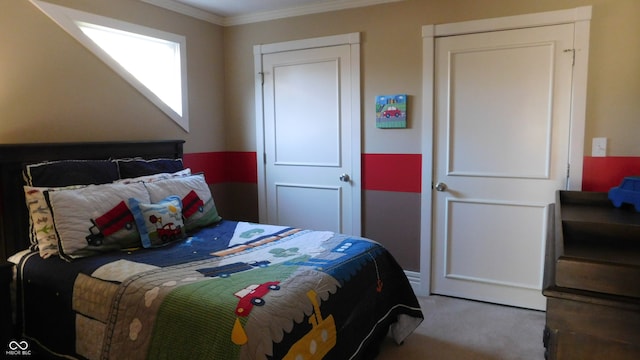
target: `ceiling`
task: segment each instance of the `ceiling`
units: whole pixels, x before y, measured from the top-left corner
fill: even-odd
[[[220,25],[227,26],[263,21],[295,16],[367,6],[385,3],[395,2],[404,0],[140,0],[145,2]]]
[[[225,17],[230,17],[251,14],[259,12],[271,11],[275,11],[312,4],[323,3],[336,2],[336,0],[175,0],[181,3],[188,5]]]

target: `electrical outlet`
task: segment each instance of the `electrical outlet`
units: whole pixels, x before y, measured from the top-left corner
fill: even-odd
[[[607,148],[607,138],[603,137],[599,137],[597,138],[593,138],[592,143],[592,156],[595,157],[604,157],[606,156]]]

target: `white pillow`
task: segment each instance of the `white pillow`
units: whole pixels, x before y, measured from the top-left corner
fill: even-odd
[[[30,240],[32,249],[37,249],[42,258],[47,258],[58,253],[58,237],[55,231],[54,224],[51,212],[44,195],[44,191],[66,189],[76,189],[84,186],[78,185],[63,188],[57,187],[42,187],[24,186],[24,191],[26,203],[29,213]]]
[[[145,184],[148,191],[150,199],[152,203],[157,203],[172,195],[176,195],[182,200],[182,211],[184,218],[184,224],[187,232],[216,223],[221,220],[216,208],[209,186],[206,182],[203,173],[189,176],[178,177]]]
[[[60,256],[67,260],[94,255],[104,252],[140,246],[140,237],[132,213],[127,204],[129,198],[136,198],[149,203],[149,196],[142,182],[130,184],[114,184],[90,185],[79,189],[48,191],[49,202],[52,210],[56,231],[59,237],[59,248]]]
[[[113,182],[116,183],[120,183],[127,184],[135,182],[153,182],[167,179],[171,178],[191,175],[191,170],[188,168],[177,172],[171,173],[162,173],[131,178],[120,179]]]

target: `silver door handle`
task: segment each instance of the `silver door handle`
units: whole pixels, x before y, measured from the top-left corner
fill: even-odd
[[[348,174],[344,173],[345,174],[340,175],[339,180],[343,182],[349,182],[350,180],[350,176]]]
[[[441,192],[446,191],[448,188],[446,184],[442,182],[440,182],[435,185],[435,190]]]

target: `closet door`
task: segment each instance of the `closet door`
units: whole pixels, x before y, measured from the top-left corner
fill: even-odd
[[[437,38],[435,44],[435,140],[433,210],[434,241],[431,291],[435,293],[535,309],[545,309],[545,299],[541,293],[548,204],[553,203],[556,190],[566,188],[570,132],[574,24],[559,25],[453,36]]]
[[[360,153],[354,151],[354,144],[359,144],[360,131],[354,132],[353,122],[359,125],[360,118],[352,118],[354,104],[352,94],[353,78],[351,44],[280,52],[263,55],[264,126],[266,217],[263,221],[268,223],[360,235],[359,196],[353,196],[360,191],[359,166],[355,167],[354,158],[360,158]]]

